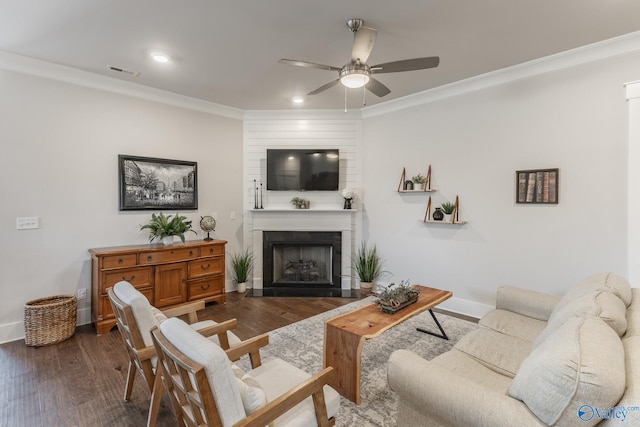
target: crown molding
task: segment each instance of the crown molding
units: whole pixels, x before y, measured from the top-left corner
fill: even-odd
[[[289,120],[287,119],[296,120],[358,120],[362,119],[361,109],[355,109],[345,112],[341,109],[311,109],[287,110],[245,110],[244,115],[244,120]]]
[[[242,120],[243,116],[243,110],[231,107],[144,86],[136,83],[124,81],[61,65],[0,50],[0,69],[44,78],[133,97],[178,107],[235,119]]]
[[[570,68],[579,65],[620,55],[640,51],[640,32],[639,31],[545,57],[445,85],[361,109],[363,119],[390,113],[400,110],[421,105],[483,89],[547,73]]]

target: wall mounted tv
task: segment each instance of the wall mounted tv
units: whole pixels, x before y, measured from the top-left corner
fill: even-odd
[[[337,191],[339,186],[339,149],[267,149],[267,190],[280,191]]]

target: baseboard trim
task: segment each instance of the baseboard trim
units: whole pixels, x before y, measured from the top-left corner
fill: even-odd
[[[25,339],[24,322],[22,321],[0,325],[0,344],[21,340]],[[79,326],[91,323],[91,311],[90,306],[86,308],[81,308],[77,310],[77,326]]]

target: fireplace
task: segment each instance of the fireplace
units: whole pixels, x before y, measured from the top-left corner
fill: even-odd
[[[342,232],[336,231],[263,231],[262,261],[263,269],[263,288],[341,289],[342,243]]]

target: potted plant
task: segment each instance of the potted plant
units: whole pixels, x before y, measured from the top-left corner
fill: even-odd
[[[443,212],[445,215],[444,221],[451,221],[451,216],[453,213],[455,209],[455,204],[450,202],[443,202],[440,207]]]
[[[243,252],[231,255],[230,260],[233,273],[233,280],[237,285],[237,293],[244,293],[246,290],[246,285],[251,271],[253,267],[253,255],[248,248]]]
[[[414,185],[414,190],[422,190],[425,182],[426,182],[426,177],[421,174],[412,177],[412,181]]]
[[[304,199],[299,197],[295,197],[291,199],[290,203],[297,209],[303,209],[308,208],[308,202]]]
[[[187,220],[186,216],[176,214],[175,216],[171,215],[166,216],[161,212],[157,215],[153,212],[150,222],[140,227],[140,231],[148,229],[150,233],[149,239],[152,243],[155,239],[162,241],[163,244],[169,244],[173,242],[173,236],[178,236],[184,244],[185,240],[185,233],[189,231],[196,233],[192,228],[192,220]]]
[[[361,246],[356,252],[355,268],[359,278],[361,288],[366,289],[371,289],[375,280],[379,277],[382,272],[382,260],[377,253],[377,250],[375,244],[372,248],[367,247],[366,243],[362,242]]]
[[[375,302],[380,306],[380,308],[383,312],[394,313],[403,308],[413,303],[417,302],[419,291],[418,289],[410,285],[409,280],[404,280],[397,285],[393,282],[378,294],[379,300]]]

